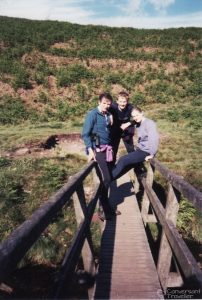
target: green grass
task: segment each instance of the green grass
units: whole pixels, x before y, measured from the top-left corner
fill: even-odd
[[[196,188],[201,189],[202,177],[202,155],[200,150],[202,145],[200,137],[202,133],[202,130],[195,130],[187,126],[187,122],[182,122],[177,124],[168,122],[164,120],[159,120],[158,124],[161,129],[162,135],[159,153],[158,154],[158,159],[179,175],[183,176],[189,183],[194,185]]]
[[[23,124],[13,126],[9,125],[0,125],[0,147],[1,151],[13,150],[18,147],[28,143],[35,142],[40,142],[44,141],[48,137],[55,134],[65,134],[77,132],[81,132],[81,123],[80,125],[81,118],[77,119],[73,121],[65,122],[48,122],[44,123],[32,124],[30,122],[26,122]]]
[[[85,159],[76,155],[68,155],[64,158],[22,159],[13,160],[4,158],[0,158],[0,201],[1,205],[0,214],[0,237],[1,241],[5,240],[14,229],[31,216],[31,214],[62,186],[68,179],[72,175],[79,171],[81,167],[85,164]],[[69,244],[74,234],[76,227],[75,217],[73,207],[69,203],[63,209],[53,221],[30,251],[23,262],[52,263],[56,263],[60,261],[64,253],[65,249]]]
[[[200,190],[202,186],[202,155],[201,151],[202,147],[202,142],[201,138],[202,134],[202,128],[196,128],[189,123],[194,119],[196,123],[200,121],[200,116],[195,116],[193,117],[190,113],[190,117],[184,118],[182,114],[180,114],[182,109],[177,106],[170,105],[166,104],[167,105],[152,105],[152,107],[147,105],[145,106],[145,110],[146,116],[150,117],[156,121],[159,129],[160,135],[160,145],[159,150],[157,154],[157,158],[171,170],[177,174],[183,176],[185,180]],[[167,113],[172,109],[176,114],[179,113],[180,115],[179,119],[175,121],[171,121],[167,116]],[[184,104],[183,111],[187,108]],[[200,108],[196,107],[197,112]]]

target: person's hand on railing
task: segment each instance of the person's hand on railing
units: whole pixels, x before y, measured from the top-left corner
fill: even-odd
[[[145,157],[145,161],[148,161],[152,159],[153,158],[155,157],[153,155],[149,155]]]
[[[92,161],[92,160],[96,161],[95,154],[92,148],[88,148],[88,162]]]

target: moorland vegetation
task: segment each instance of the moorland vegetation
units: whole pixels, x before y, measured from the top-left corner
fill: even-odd
[[[153,30],[126,28],[115,28],[87,25],[87,26],[55,21],[34,21],[4,17],[0,17],[0,129],[1,135],[0,146],[2,151],[13,149],[21,144],[47,137],[51,130],[55,133],[80,132],[84,117],[87,111],[96,105],[98,94],[102,91],[109,91],[115,99],[117,94],[122,88],[130,92],[130,100],[133,104],[141,106],[157,122],[161,136],[161,145],[157,157],[160,161],[197,188],[201,189],[201,167],[202,95],[202,75],[200,66],[202,57],[202,28],[183,28],[159,30]],[[68,156],[64,158],[23,158],[17,160],[1,156],[0,183],[1,197],[0,228],[0,239],[4,240],[12,230],[22,222],[42,203],[67,180],[68,176],[76,172],[86,162],[82,157]],[[42,263],[56,260],[53,249],[66,245],[73,235],[72,227],[63,237],[64,223],[72,217],[65,211],[63,218],[59,218],[57,225],[52,225],[50,229],[41,239],[35,247],[35,255],[31,253],[27,259]],[[198,243],[202,240],[200,228],[201,218],[190,204],[184,199],[180,209],[178,224],[180,230],[184,237]]]

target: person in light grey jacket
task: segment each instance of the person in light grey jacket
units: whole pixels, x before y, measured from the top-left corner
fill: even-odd
[[[119,159],[115,167],[112,172],[112,179],[114,180],[118,178],[124,174],[132,168],[134,168],[140,163],[148,160],[153,158],[157,152],[159,144],[159,135],[157,130],[156,123],[152,120],[145,117],[142,111],[139,107],[134,107],[131,114],[132,121],[124,124],[123,123],[121,128],[124,130],[133,123],[136,128],[136,132],[138,136],[138,142],[137,147],[134,151],[123,156]]]

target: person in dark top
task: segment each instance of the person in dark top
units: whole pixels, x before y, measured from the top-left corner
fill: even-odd
[[[99,209],[98,215],[102,220],[106,219],[110,219],[112,215],[121,214],[117,210],[113,210],[109,203],[108,195],[108,191],[111,180],[111,167],[113,159],[111,133],[112,122],[112,117],[108,110],[110,108],[112,101],[112,96],[108,93],[101,93],[99,97],[98,107],[95,108],[88,113],[85,120],[83,128],[82,137],[86,146],[86,150],[88,157],[88,161],[92,160],[96,160],[102,173],[103,185],[100,197],[100,200],[103,210]]]
[[[129,102],[128,104],[129,98],[128,92],[122,91],[118,94],[118,97],[117,102],[113,102],[109,110],[111,113],[113,117],[112,132],[112,145],[114,158],[113,159],[113,163],[115,164],[120,141],[122,139],[126,149],[128,153],[132,152],[134,149],[133,137],[134,135],[134,126],[128,126],[124,131],[121,127],[122,124],[130,122],[131,112],[133,108],[133,107]]]

